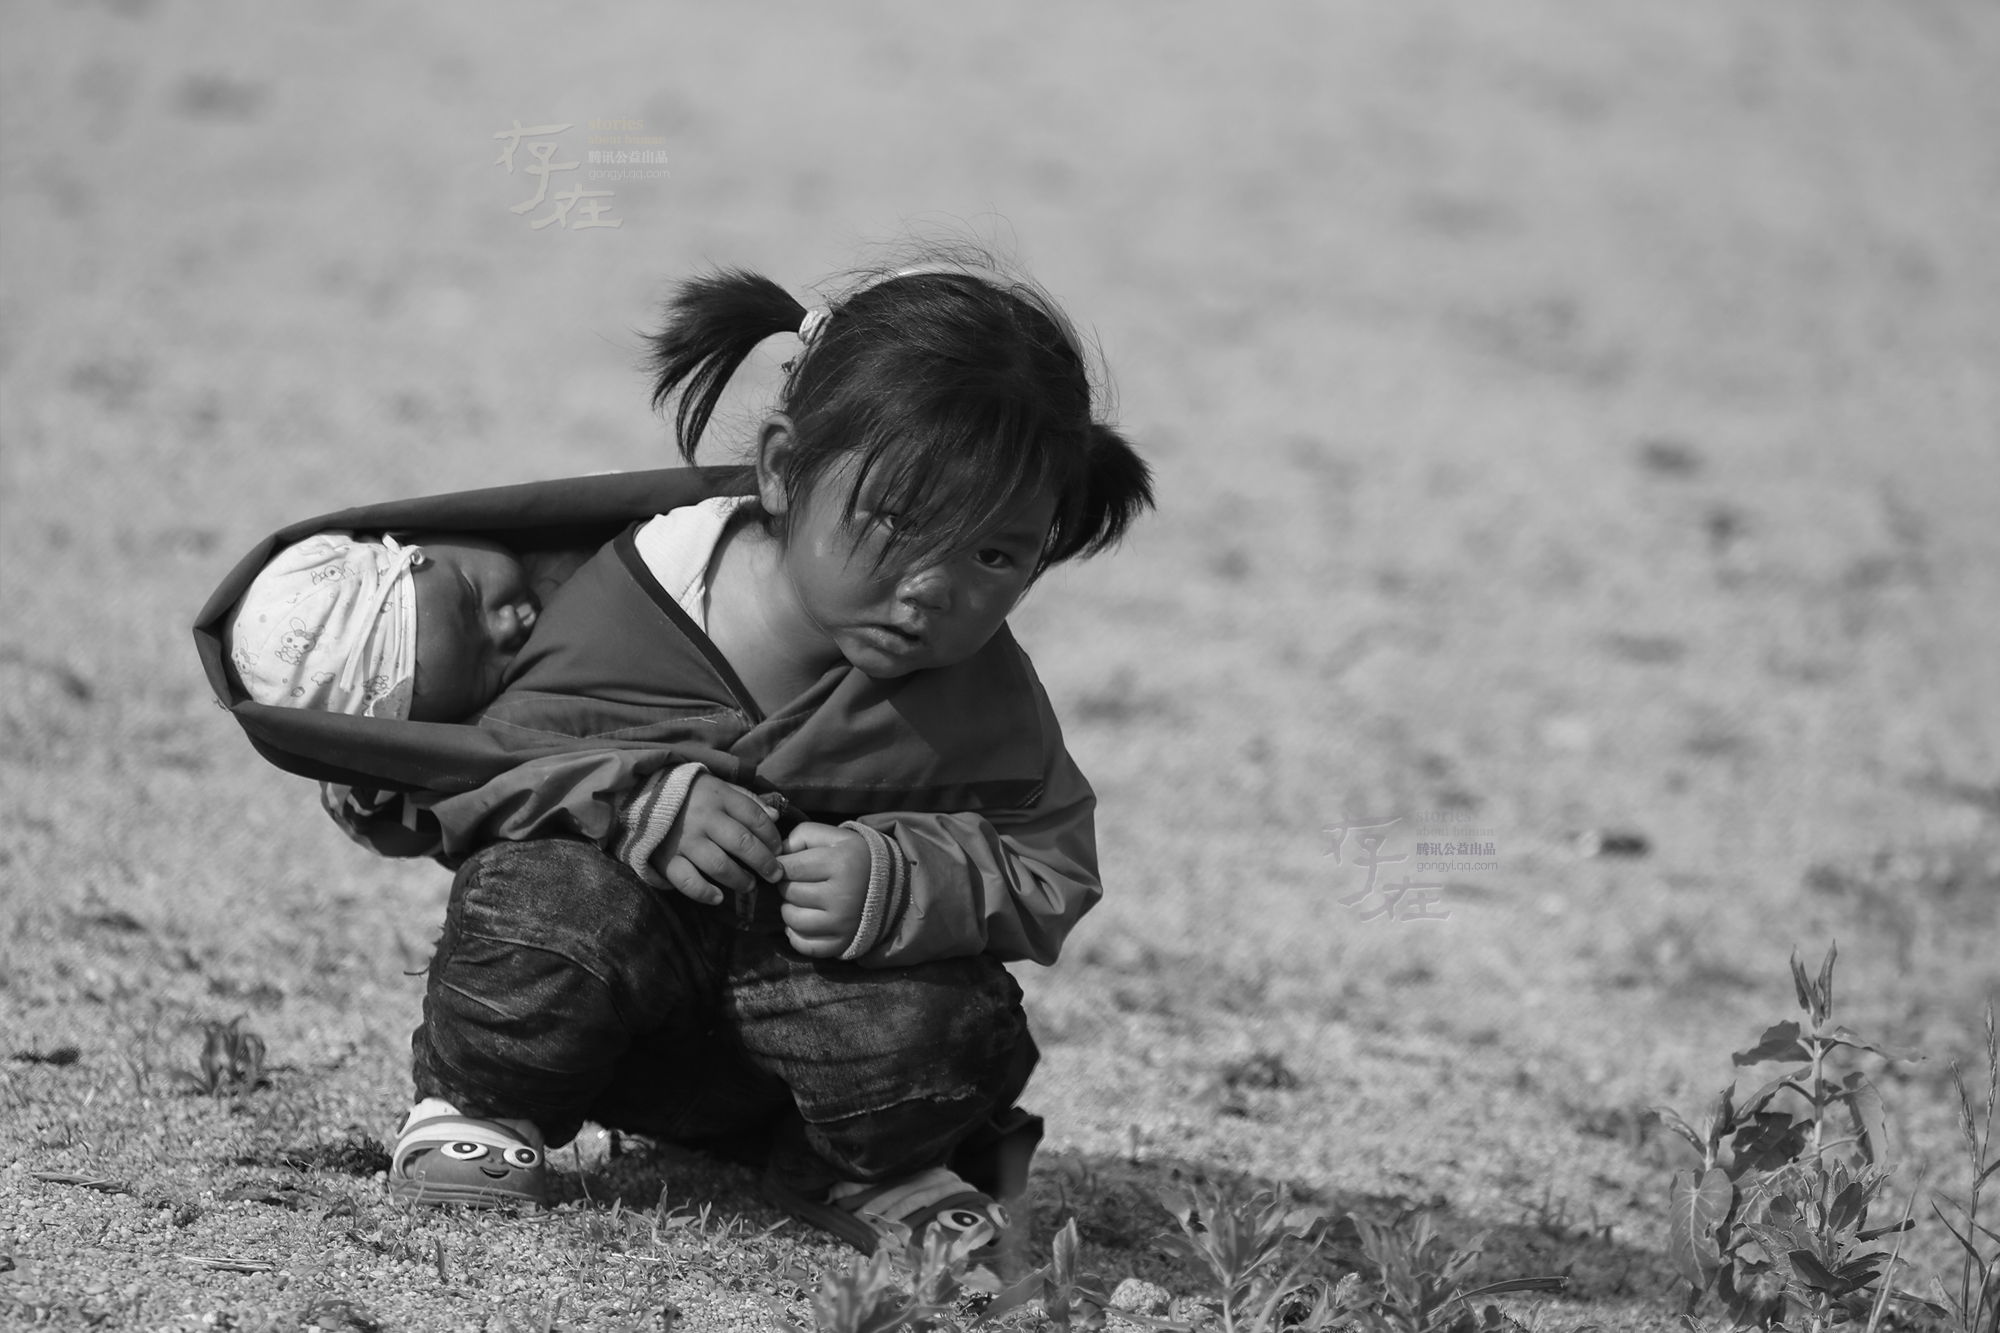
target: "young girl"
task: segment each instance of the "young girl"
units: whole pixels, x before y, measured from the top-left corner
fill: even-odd
[[[1099,896],[1089,787],[1068,757],[1046,697],[1003,621],[1033,580],[1054,564],[1110,546],[1151,498],[1145,465],[1092,411],[1092,389],[1077,336],[1033,289],[950,267],[889,275],[811,312],[765,278],[730,272],[683,286],[656,341],[658,404],[680,391],[677,442],[690,461],[724,385],[760,341],[795,330],[804,345],[756,442],[752,495],[719,494],[633,527],[553,595],[481,728],[538,756],[472,791],[425,800],[459,869],[413,1047],[419,1101],[398,1138],[391,1181],[403,1196],[486,1203],[537,1196],[542,1143],[566,1141],[585,1119],[690,1145],[764,1148],[767,1191],[794,1212],[870,1249],[878,1220],[972,1231],[999,1221],[979,1149],[1039,1128],[1011,1108],[1036,1059],[1007,960],[1053,961],[1068,930]],[[552,751],[552,736],[599,742]]]

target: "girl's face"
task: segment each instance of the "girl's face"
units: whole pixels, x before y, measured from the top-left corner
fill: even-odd
[[[1019,500],[961,550],[913,564],[896,556],[878,559],[898,519],[863,490],[852,523],[843,520],[844,499],[852,483],[853,467],[845,460],[826,471],[800,511],[792,515],[779,563],[795,593],[800,610],[852,666],[875,679],[889,679],[962,661],[979,651],[998,630],[1031,581],[1055,515],[1056,497],[1042,494]]]

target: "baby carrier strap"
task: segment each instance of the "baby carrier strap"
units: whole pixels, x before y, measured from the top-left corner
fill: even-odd
[[[449,793],[470,790],[544,751],[501,742],[477,727],[357,717],[257,704],[235,683],[226,665],[226,626],[253,579],[278,550],[316,532],[334,530],[362,532],[435,531],[486,537],[518,551],[599,547],[633,522],[714,496],[752,493],[755,481],[748,468],[670,468],[562,479],[395,501],[340,510],[286,526],[260,542],[231,570],[201,610],[193,627],[197,650],[217,702],[234,716],[258,752],[285,772],[354,786]],[[577,748],[577,743],[550,739],[546,753]]]

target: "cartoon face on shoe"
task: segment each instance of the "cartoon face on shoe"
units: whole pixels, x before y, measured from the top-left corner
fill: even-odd
[[[469,1141],[450,1141],[439,1145],[434,1151],[442,1158],[467,1167],[475,1167],[484,1176],[496,1182],[505,1181],[517,1171],[529,1172],[541,1164],[543,1155],[532,1147],[522,1145],[503,1149]]]
[[[391,1170],[391,1193],[396,1197],[434,1204],[464,1204],[478,1208],[546,1204],[545,1152],[526,1143],[499,1144],[483,1143],[469,1138],[440,1136],[430,1142],[401,1146]]]
[[[994,1231],[1008,1229],[1010,1221],[1003,1207],[997,1202],[984,1209],[960,1206],[942,1208],[933,1219],[932,1225],[963,1237],[982,1229],[990,1236]]]
[[[935,1224],[960,1233],[969,1232],[980,1226],[987,1224],[987,1219],[981,1214],[969,1209],[959,1208],[943,1210],[935,1220]]]

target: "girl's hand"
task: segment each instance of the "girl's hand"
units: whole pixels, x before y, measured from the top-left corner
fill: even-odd
[[[704,772],[696,777],[668,835],[653,854],[652,863],[674,888],[699,903],[722,903],[725,890],[749,891],[760,878],[774,883],[784,876],[777,854],[781,845],[776,822],[764,805],[745,789]]]
[[[822,824],[800,823],[784,841],[784,853],[777,858],[785,875],[781,913],[792,948],[806,957],[838,958],[852,941],[860,923],[868,893],[871,859],[866,840],[853,830]]]

